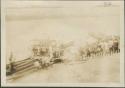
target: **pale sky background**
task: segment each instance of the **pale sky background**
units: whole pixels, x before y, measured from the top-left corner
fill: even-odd
[[[7,51],[7,59],[11,51],[13,52],[14,56],[17,60],[24,59],[30,55],[30,51],[31,41],[35,39],[42,39],[47,38],[54,39],[62,41],[66,41],[73,40],[77,42],[78,43],[83,42],[83,43],[87,41],[88,39],[88,34],[89,32],[102,33],[111,35],[114,34],[119,35],[120,33],[120,11],[119,2],[113,2],[112,1],[111,6],[104,6],[104,2],[95,2],[97,1],[91,2],[83,2],[79,1],[71,2],[64,2],[66,1],[61,2],[57,1],[51,2],[52,1],[47,2],[43,1],[29,1],[31,2],[25,1],[8,1],[6,4],[6,27]]]

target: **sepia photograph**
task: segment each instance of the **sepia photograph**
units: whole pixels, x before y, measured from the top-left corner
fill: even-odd
[[[90,0],[72,0],[25,0],[2,0],[2,12],[1,41],[1,78],[3,86],[65,86],[90,87],[94,86],[113,87],[119,86],[122,87],[124,86],[124,24],[124,10],[123,6],[124,2],[123,0],[104,0],[100,1]]]

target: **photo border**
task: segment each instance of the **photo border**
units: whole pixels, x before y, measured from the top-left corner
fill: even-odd
[[[35,84],[24,85],[22,86],[22,84],[15,84],[17,85],[10,83],[12,84],[6,84],[6,73],[5,75],[6,69],[5,64],[5,60],[2,59],[5,58],[5,50],[6,44],[5,46],[6,42],[5,37],[6,32],[5,21],[5,1],[7,0],[1,0],[1,83],[3,87],[23,87],[23,86],[26,87],[32,86],[33,87],[124,87],[124,68],[125,64],[124,64],[125,62],[123,56],[124,58],[124,50],[125,46],[124,48],[121,48],[122,53],[121,51],[120,54],[120,78],[121,84],[114,84],[110,85],[106,83],[81,83],[75,84],[77,83],[51,83],[53,84],[49,83],[42,83],[41,82],[42,86],[35,83]],[[121,21],[120,25],[121,23],[120,33],[121,31],[120,40],[120,46],[124,46],[125,43],[124,38],[125,37],[124,32],[124,10],[123,12],[124,8],[124,2],[123,5],[120,7],[122,8],[120,12],[121,16],[120,16]],[[35,0],[38,1],[100,1],[98,0]],[[100,0],[103,1],[121,1],[125,2],[122,0]],[[20,0],[12,0],[15,1],[22,1]],[[33,0],[26,0],[27,1],[35,1]],[[25,1],[23,0],[21,0],[23,1]],[[81,85],[82,84],[84,85]]]

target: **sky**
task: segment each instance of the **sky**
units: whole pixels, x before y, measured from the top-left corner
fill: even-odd
[[[6,3],[6,38],[7,42],[6,46],[7,58],[9,57],[11,51],[12,53],[13,51],[14,56],[17,60],[24,59],[30,56],[31,52],[31,50],[30,52],[32,40],[38,39],[42,39],[46,38],[55,39],[61,41],[68,41],[72,40],[79,44],[86,42],[88,39],[88,33],[103,33],[107,35],[111,35],[114,34],[119,35],[120,33],[120,11],[119,2],[112,2],[110,6],[104,6],[106,5],[102,2],[95,2],[97,1],[91,2],[82,2],[78,1],[74,2],[62,2],[56,1],[52,2],[38,1],[11,1],[11,0]]]

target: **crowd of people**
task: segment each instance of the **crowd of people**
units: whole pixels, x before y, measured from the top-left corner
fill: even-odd
[[[85,60],[86,60],[91,57],[102,56],[111,55],[115,53],[119,53],[120,51],[120,42],[118,37],[114,37],[116,38],[103,39],[97,40],[96,42],[88,44],[87,43],[84,47],[81,45],[83,47],[79,47],[78,54],[79,52],[80,59]],[[48,46],[44,46],[42,43],[42,45],[38,44],[39,45],[34,46],[32,50],[33,52],[33,58],[35,67],[41,68],[41,67],[43,68],[48,66],[56,62],[63,62],[63,58],[65,50],[65,45],[61,44],[55,45],[54,46],[50,44]]]
[[[65,46],[62,44],[59,45],[55,44],[56,45],[48,44],[36,44],[38,45],[34,45],[32,49],[33,53],[32,59],[34,60],[34,66],[39,69],[42,68],[46,68],[50,65],[54,63],[60,62],[64,61],[62,59],[62,57],[64,53]]]
[[[99,40],[91,44],[86,44],[86,46],[82,47],[80,47],[79,52],[82,59],[85,60],[88,58],[92,57],[99,56],[111,55],[115,53],[119,53],[120,51],[120,43],[119,38],[112,38],[104,40]]]

